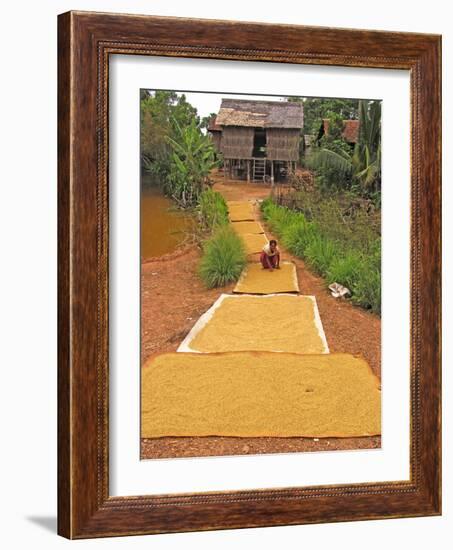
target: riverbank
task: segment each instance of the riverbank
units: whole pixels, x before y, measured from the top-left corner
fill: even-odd
[[[163,191],[157,184],[151,185],[151,176],[147,174],[142,176],[143,180],[140,203],[140,231],[141,235],[140,244],[142,259],[154,258],[174,252],[184,244],[191,232],[194,223],[194,217],[192,213],[180,210],[170,198],[164,195]]]
[[[222,292],[231,292],[234,285],[228,285],[221,289],[206,290],[198,276],[197,269],[201,254],[199,248],[195,246],[174,257],[152,260],[142,265],[142,363],[154,354],[169,351],[175,351],[200,315],[209,308]],[[326,289],[324,281],[306,269],[303,261],[290,255],[282,248],[282,258],[295,262],[301,294],[315,295],[331,352],[344,352],[363,355],[376,375],[380,378],[380,319],[374,315],[351,305],[346,301],[335,300]],[[155,439],[142,439],[141,444],[141,458],[157,458],[191,456],[211,456],[306,451],[364,449],[380,447],[380,437],[348,438],[324,438],[317,441],[310,438],[297,438],[166,437]],[[264,199],[269,193],[269,187],[226,181],[216,175],[214,189],[222,193],[227,200],[254,198]]]

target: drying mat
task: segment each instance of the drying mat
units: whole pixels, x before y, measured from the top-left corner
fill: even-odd
[[[242,239],[244,243],[247,254],[256,254],[261,252],[263,248],[268,242],[267,238],[266,238],[265,234],[251,234],[245,233],[241,235]]]
[[[171,353],[159,355],[149,361],[142,370],[141,438],[173,436],[297,437],[356,437],[380,434],[380,397],[379,382],[364,359],[349,354],[306,355],[259,352],[236,352],[204,355]]]
[[[239,200],[227,200],[226,203],[229,209],[232,207],[240,206],[246,204],[255,204],[256,202],[257,201]]]
[[[202,315],[178,348],[177,352],[195,352],[202,353],[255,350],[262,351],[308,353],[329,353],[328,347],[314,296],[303,296],[284,294],[259,296],[222,294],[210,309]]]
[[[299,292],[299,287],[297,278],[296,267],[292,262],[280,262],[280,269],[274,269],[272,272],[268,269],[264,269],[260,263],[252,263],[248,264],[242,273],[233,292],[237,293],[260,294],[267,294],[291,292]]]
[[[255,221],[240,221],[238,222],[233,222],[232,225],[233,229],[240,235],[245,234],[260,234],[265,233],[260,223]]]
[[[234,222],[241,221],[253,221],[255,218],[252,204],[248,202],[244,202],[234,205],[228,206],[229,213],[229,217],[230,221]]]

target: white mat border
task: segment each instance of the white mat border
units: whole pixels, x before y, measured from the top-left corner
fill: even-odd
[[[234,298],[251,297],[263,299],[278,296],[285,296],[293,298],[308,298],[312,300],[314,313],[315,325],[324,347],[323,355],[330,353],[320,316],[317,304],[316,297],[312,295],[307,295],[280,293],[269,294],[265,295],[245,294],[229,294],[223,293],[206,312],[202,314],[195,324],[186,336],[176,351],[178,352],[199,353],[209,353],[196,350],[190,347],[190,344],[198,334],[206,325],[225,299]],[[285,350],[270,350],[270,352],[279,353],[285,353]]]

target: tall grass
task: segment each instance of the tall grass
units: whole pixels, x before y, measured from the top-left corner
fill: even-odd
[[[228,223],[228,208],[225,200],[221,194],[210,189],[207,189],[200,194],[199,198],[198,207],[199,217],[203,230],[208,231],[212,231],[217,227]]]
[[[216,229],[212,236],[203,244],[203,253],[199,268],[199,273],[203,281],[208,288],[221,287],[231,282],[237,281],[246,263],[246,253],[241,237],[228,225],[222,225]]]
[[[353,250],[349,250],[343,255],[338,255],[333,258],[326,272],[326,279],[329,284],[336,282],[338,282],[349,288],[351,288],[356,285],[360,275],[360,271],[363,258],[361,254]]]
[[[336,243],[320,234],[317,234],[312,237],[305,250],[304,256],[308,264],[318,273],[322,275],[326,274],[337,253]]]
[[[356,279],[353,286],[353,292],[352,301],[358,305],[380,313],[381,297],[381,242],[379,238],[367,254],[363,254],[361,260]]]
[[[266,199],[261,205],[263,216],[270,228],[281,240],[284,246],[294,255],[304,259],[311,268],[325,278],[328,284],[335,282],[342,284],[351,290],[353,303],[379,314],[381,309],[381,260],[380,237],[376,232],[362,231],[362,223],[356,229],[353,224],[343,230],[332,231],[337,220],[322,213],[309,221],[304,213],[277,205],[270,199]],[[333,206],[330,202],[327,207],[331,214]]]

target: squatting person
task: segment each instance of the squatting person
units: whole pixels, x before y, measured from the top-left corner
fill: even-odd
[[[272,239],[263,247],[260,258],[261,263],[263,268],[271,271],[275,268],[276,269],[280,269],[280,252],[276,240]]]

